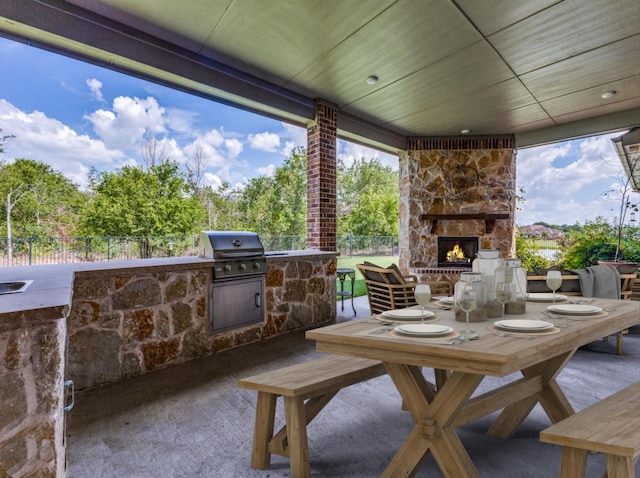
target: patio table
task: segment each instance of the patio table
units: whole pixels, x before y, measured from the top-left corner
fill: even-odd
[[[553,333],[539,333],[532,339],[497,335],[490,329],[494,321],[472,323],[472,328],[481,335],[479,339],[451,346],[431,339],[398,336],[392,333],[393,325],[378,323],[370,317],[306,331],[306,338],[316,341],[316,349],[320,352],[382,360],[415,423],[414,427],[383,473],[383,477],[400,477],[413,476],[429,452],[433,453],[436,462],[446,477],[478,477],[478,473],[455,432],[455,428],[498,410],[503,409],[487,433],[492,436],[507,438],[512,435],[539,401],[551,421],[555,423],[573,414],[574,410],[555,379],[578,347],[640,323],[640,301],[598,299],[591,303],[608,310],[593,316],[569,317],[561,319],[550,319],[542,313],[549,304],[528,302],[526,315],[510,315],[505,319],[541,319],[568,327],[553,329]],[[523,376],[482,394],[471,397],[485,376],[503,377],[518,371]],[[422,373],[422,367],[449,371],[435,394]],[[457,332],[465,328],[465,323],[454,321],[453,311],[435,310],[438,324],[450,326]]]

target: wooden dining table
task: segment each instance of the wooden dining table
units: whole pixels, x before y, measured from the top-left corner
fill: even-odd
[[[318,352],[382,360],[403,401],[403,406],[411,413],[415,425],[383,473],[383,477],[408,477],[414,475],[430,452],[445,476],[459,478],[480,476],[455,431],[459,427],[498,410],[502,410],[487,432],[491,436],[509,438],[539,402],[553,424],[576,413],[555,379],[579,347],[640,323],[640,302],[627,300],[595,299],[589,304],[605,309],[593,315],[546,316],[548,303],[526,302],[526,314],[508,315],[504,319],[544,320],[554,324],[553,329],[532,333],[504,334],[494,327],[495,319],[471,323],[471,328],[479,334],[479,339],[455,344],[445,343],[440,339],[398,335],[394,329],[398,323],[388,324],[380,322],[381,315],[345,322],[307,331],[305,337],[315,341]],[[440,308],[434,304],[429,310],[435,313],[431,323],[449,326],[457,333],[465,328],[464,322],[455,321],[453,311]],[[483,393],[473,394],[486,376],[503,377],[517,372],[514,378]],[[423,372],[423,367],[436,369],[437,385],[428,383]]]

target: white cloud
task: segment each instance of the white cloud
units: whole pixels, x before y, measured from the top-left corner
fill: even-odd
[[[294,149],[298,146],[294,141],[286,141],[285,144],[281,150],[281,154],[286,157],[289,157]]]
[[[614,179],[621,174],[622,170],[611,141],[615,135],[609,134],[578,140],[520,150],[517,159],[517,187],[525,187],[525,200],[517,214],[518,224],[524,225],[541,221],[553,224],[569,224],[582,223],[600,216],[611,219],[617,214],[612,209],[612,203],[603,196],[604,192],[610,189]]]
[[[164,148],[165,155],[169,160],[179,162],[177,163],[182,163],[186,162],[187,158],[182,148],[180,147],[175,139],[161,138],[160,143],[161,147]]]
[[[285,132],[281,135],[290,140],[286,144],[293,143],[293,145],[284,151],[285,156],[289,156],[292,148],[299,146],[307,149],[307,130],[304,128],[286,123],[280,122]]]
[[[177,108],[165,108],[165,125],[171,130],[180,133],[192,133],[194,123],[196,123],[198,117],[197,113]]]
[[[277,134],[266,132],[255,134],[249,134],[248,137],[249,144],[252,149],[255,149],[270,152],[276,152],[280,144],[280,138]]]
[[[398,157],[384,152],[357,144],[341,140],[338,143],[338,150],[337,155],[340,160],[342,160],[347,167],[352,165],[355,160],[359,160],[364,158],[368,160],[376,159],[384,166],[389,166],[394,170],[398,170]]]
[[[228,153],[228,158],[235,160],[240,154],[243,150],[243,145],[238,139],[233,138],[225,140],[224,144],[227,149]]]
[[[102,81],[101,83],[98,79],[92,78],[91,79],[87,79],[86,82],[90,89],[93,97],[97,100],[103,103],[104,99],[104,98],[101,91],[102,85]]]
[[[197,134],[194,140],[189,144],[184,147],[185,158],[194,156],[196,152],[196,148],[200,147],[204,156],[207,172],[220,180],[231,182],[237,180],[239,176],[239,170],[244,168],[246,165],[239,157],[243,151],[244,147],[241,141],[234,137],[225,137],[235,135],[226,133],[222,130],[212,129],[203,134]]]
[[[277,167],[273,164],[270,164],[265,167],[261,167],[257,168],[257,171],[258,175],[271,176],[273,176]]]
[[[113,168],[126,159],[126,155],[120,150],[108,148],[103,142],[78,133],[61,122],[55,119],[47,117],[44,113],[37,111],[30,113],[23,112],[4,99],[0,99],[0,128],[4,134],[14,134],[16,138],[6,144],[4,157],[31,159],[48,164],[78,185],[83,186],[87,183],[86,175],[91,165],[100,168]]]
[[[143,99],[120,96],[113,100],[112,110],[105,110],[101,109],[84,116],[92,125],[95,132],[108,146],[126,151],[134,149],[147,132],[156,135],[167,133],[163,116],[165,110],[160,106],[155,98],[151,97]]]
[[[208,172],[204,174],[203,178],[203,182],[205,186],[210,186],[215,190],[221,186],[223,182],[223,181],[220,177],[213,173],[209,172]]]

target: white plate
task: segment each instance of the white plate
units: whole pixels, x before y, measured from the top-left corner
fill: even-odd
[[[420,320],[422,316],[422,311],[419,309],[398,309],[396,310],[391,310],[382,312],[382,315],[386,317],[391,318],[409,320]],[[424,318],[426,319],[435,315],[434,312],[424,310]]]
[[[553,302],[554,298],[552,293],[529,293],[527,297],[527,301],[538,302]],[[560,294],[555,294],[555,301],[562,301],[567,299],[567,296]]]
[[[578,315],[589,315],[598,313],[602,311],[602,308],[594,306],[583,304],[559,304],[555,305],[547,306],[547,310],[561,314]]]
[[[443,297],[439,299],[440,302],[451,305],[453,304],[453,297]]]
[[[446,335],[454,330],[450,327],[441,325],[431,324],[409,324],[407,325],[402,325],[395,327],[394,331],[404,334],[408,335],[429,336],[437,336]]]
[[[532,331],[541,331],[549,329],[553,327],[553,324],[545,321],[537,320],[517,319],[512,320],[503,320],[495,322],[495,326],[505,330]]]

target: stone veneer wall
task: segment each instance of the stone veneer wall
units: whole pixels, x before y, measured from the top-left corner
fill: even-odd
[[[18,328],[0,333],[0,418],[0,477],[49,478],[64,476],[65,456],[63,441],[64,425],[63,398],[65,321],[61,316],[60,320],[53,320],[26,328]]]
[[[499,249],[503,257],[512,257],[515,250],[515,202],[516,156],[513,136],[495,137],[415,139],[409,141],[409,151],[407,155],[400,157],[399,168],[400,190],[400,223],[399,230],[400,268],[406,273],[418,275],[420,280],[436,280],[449,277],[428,270],[437,267],[437,236],[479,237],[481,249]],[[421,219],[422,214],[460,214],[509,213],[509,219],[498,219],[492,232],[486,232],[484,220],[473,219],[457,220],[439,220],[435,233],[431,234],[431,221]]]
[[[212,335],[209,331],[208,290],[212,275],[211,263],[200,266],[177,267],[172,266],[125,268],[76,273],[70,312],[68,319],[69,341],[67,376],[75,381],[78,390],[128,378],[223,350],[295,330],[319,326],[335,320],[335,254],[315,254],[282,256],[267,259],[268,268],[265,291],[266,322]]]

